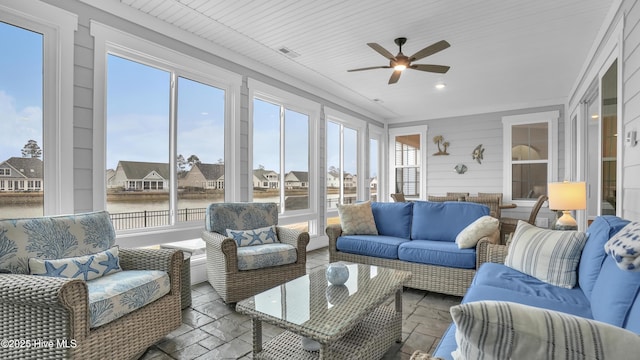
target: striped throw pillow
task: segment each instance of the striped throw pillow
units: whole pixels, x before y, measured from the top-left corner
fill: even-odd
[[[450,312],[457,327],[456,340],[458,347],[452,354],[455,360],[478,359],[626,359],[640,355],[640,336],[630,331],[604,323],[563,313],[510,302],[480,301],[458,305],[451,308]]]
[[[538,228],[523,221],[519,221],[510,244],[505,261],[505,265],[536,278],[547,283],[565,288],[573,288],[577,281],[577,267],[587,236],[584,232],[551,230]]]

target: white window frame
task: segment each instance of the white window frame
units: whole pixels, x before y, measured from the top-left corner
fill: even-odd
[[[557,111],[551,111],[531,113],[507,116],[502,117],[503,127],[503,191],[505,203],[512,203],[521,206],[530,206],[538,199],[524,200],[513,200],[512,197],[512,147],[512,127],[516,125],[523,125],[537,123],[547,123],[548,127],[548,136],[547,183],[552,182],[556,179],[557,175],[558,159],[558,136],[557,136],[560,113]]]
[[[73,145],[73,97],[74,37],[78,24],[77,16],[64,10],[41,2],[0,0],[0,21],[43,34],[43,151],[46,157],[44,164],[44,215],[66,214],[74,212],[74,172],[72,160],[74,156]]]
[[[356,174],[358,178],[357,183],[356,200],[360,200],[368,198],[368,174],[366,171],[368,168],[367,164],[368,158],[364,160],[367,153],[368,144],[366,134],[366,122],[329,107],[324,107],[326,123],[331,122],[340,125],[340,168],[341,174],[340,185],[340,198],[342,199],[344,195],[343,193],[344,189],[343,183],[344,179],[344,142],[343,131],[345,126],[357,132],[357,142],[356,146],[357,150],[356,159],[358,165]],[[327,209],[327,218],[338,216],[337,208]],[[327,137],[325,133],[325,149],[327,149]],[[325,165],[325,168],[328,172],[328,168]]]
[[[318,194],[319,188],[318,173],[319,153],[317,136],[312,136],[319,133],[320,104],[305,98],[301,97],[249,77],[247,82],[249,90],[248,141],[249,150],[248,155],[248,202],[253,201],[253,191],[251,187],[253,182],[253,103],[255,98],[272,103],[309,116],[309,209],[289,210],[279,214],[279,224],[284,225],[294,224],[302,222],[309,222],[309,235],[318,235]],[[281,174],[282,181],[285,174]]]
[[[225,117],[224,121],[225,131],[225,181],[235,182],[239,172],[236,147],[238,136],[234,121],[240,113],[239,97],[242,80],[241,76],[208,63],[92,20],[90,24],[90,31],[95,40],[94,75],[93,188],[93,207],[97,210],[106,208],[106,179],[104,175],[106,160],[106,100],[107,55],[111,54],[171,72],[178,76],[202,82],[225,91]],[[123,246],[130,247],[150,246],[170,242],[199,238],[202,226],[201,222],[177,222],[173,221],[173,225],[117,231],[117,243]],[[170,210],[174,209],[177,202],[177,186],[170,186]],[[177,156],[175,149],[176,133],[167,148],[172,148],[169,161],[174,164]],[[225,191],[225,200],[234,201],[233,195]],[[176,168],[170,167],[173,174]],[[175,173],[170,178],[176,179]],[[176,215],[172,212],[172,218]],[[171,113],[172,118],[176,115]]]
[[[378,141],[378,155],[377,153],[378,162],[377,166],[378,170],[377,178],[378,182],[377,189],[377,201],[379,202],[388,199],[388,194],[386,191],[387,187],[385,186],[386,182],[386,156],[384,156],[386,153],[386,131],[384,128],[368,123],[368,129],[367,154],[369,155],[371,151],[370,146],[370,140],[374,140]],[[367,176],[369,177],[370,173],[371,164],[369,162],[370,156],[367,156]],[[371,179],[369,178],[367,182],[368,185]],[[370,198],[370,188],[368,197]]]
[[[421,156],[417,159],[419,160],[418,167],[420,171],[420,194],[419,199],[426,199],[427,197],[427,143],[426,141],[428,129],[428,125],[421,125],[415,126],[393,128],[389,129],[388,133],[389,133],[387,146],[388,150],[388,162],[389,166],[387,188],[390,194],[395,192],[395,173],[396,169],[395,158],[395,138],[398,136],[413,135],[420,134],[420,142]]]

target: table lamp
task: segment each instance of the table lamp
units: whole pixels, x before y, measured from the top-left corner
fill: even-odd
[[[570,211],[573,210],[581,210],[586,209],[586,182],[566,182],[549,183],[548,186],[549,208],[552,210],[561,210],[564,214],[559,218],[558,218],[554,226],[554,229],[559,230],[577,230],[577,224],[575,219],[571,216]]]

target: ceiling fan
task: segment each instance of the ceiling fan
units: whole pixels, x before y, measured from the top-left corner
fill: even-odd
[[[395,57],[388,51],[377,43],[367,43],[368,46],[386,58],[390,60],[389,66],[378,66],[354,69],[348,70],[348,72],[387,68],[393,68],[394,70],[389,80],[388,84],[393,84],[398,81],[403,70],[410,69],[438,73],[446,73],[450,68],[449,66],[424,64],[412,64],[412,62],[434,54],[451,46],[445,39],[437,42],[417,52],[409,57],[405,56],[402,52],[402,47],[406,42],[407,38],[401,37],[393,40],[399,47],[399,52]]]

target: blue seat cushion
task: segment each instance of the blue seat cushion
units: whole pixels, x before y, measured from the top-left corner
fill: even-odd
[[[398,249],[398,258],[404,261],[450,267],[468,269],[474,269],[476,265],[476,253],[475,248],[471,248],[459,249],[456,243],[452,242],[425,240],[411,240],[400,245]]]
[[[502,264],[490,263],[484,263],[478,270],[473,280],[472,285],[467,295],[475,300],[489,300],[512,301],[528,305],[537,306],[578,315],[591,318],[590,303],[588,299],[579,287],[569,289],[555,286],[539,280]],[[502,299],[498,295],[508,297]],[[465,300],[469,301],[465,295]],[[484,298],[481,296],[489,296]]]
[[[413,204],[413,218],[411,230],[411,239],[426,240],[447,241],[454,242],[457,235],[465,228],[479,218],[489,214],[489,208],[485,205],[467,202],[428,202],[420,201]]]
[[[90,327],[93,328],[106,324],[148,304],[162,297],[170,291],[170,278],[166,272],[153,270],[127,270],[113,273],[86,282],[88,290],[88,297],[90,316]]]
[[[640,272],[625,271],[619,268],[615,260],[611,256],[607,256],[602,266],[602,268],[593,288],[591,296],[591,305],[594,319],[600,321],[608,323],[612,325],[622,327],[626,322],[633,304],[640,291]],[[640,319],[635,319],[637,323]]]
[[[400,244],[411,241],[406,239],[395,237],[379,235],[349,235],[339,237],[336,242],[336,248],[340,251],[353,254],[392,259],[398,259],[398,248]]]
[[[630,222],[615,216],[606,215],[604,216],[598,216],[587,230],[589,236],[582,251],[578,267],[578,283],[587,297],[591,297],[593,287],[599,274],[606,255],[604,248],[605,243],[625,226]]]
[[[239,247],[237,250],[237,262],[239,270],[251,270],[291,264],[296,262],[297,258],[297,249],[293,245],[282,243],[270,243],[272,244],[267,244]]]
[[[413,203],[409,202],[386,203],[380,202],[372,202],[371,207],[378,234],[381,235],[410,239]]]

